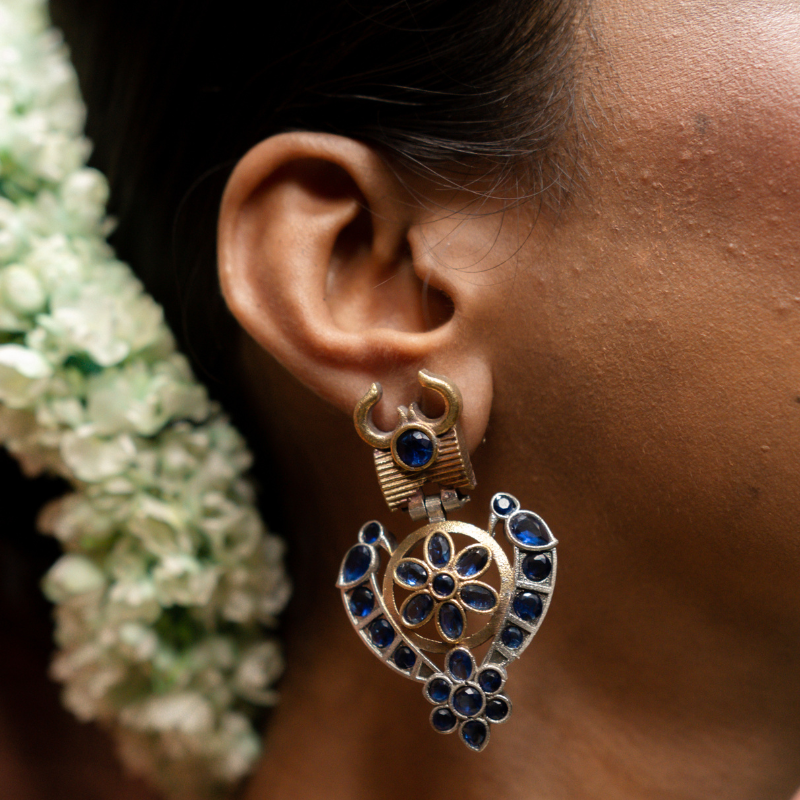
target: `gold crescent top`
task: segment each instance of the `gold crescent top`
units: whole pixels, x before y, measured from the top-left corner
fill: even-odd
[[[409,408],[402,406],[398,407],[400,419],[394,430],[389,432],[381,431],[372,420],[372,409],[382,398],[382,388],[380,383],[374,382],[368,391],[357,403],[354,410],[354,423],[359,436],[372,447],[383,450],[389,448],[395,429],[407,422],[410,416],[418,418],[426,422],[438,437],[450,430],[457,422],[462,409],[462,396],[457,386],[445,378],[422,369],[418,374],[419,383],[425,388],[435,391],[443,398],[445,405],[444,413],[437,419],[431,419],[424,416],[416,403],[412,403]]]

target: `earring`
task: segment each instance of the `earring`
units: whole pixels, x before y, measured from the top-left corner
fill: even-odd
[[[428,520],[426,524],[399,543],[379,521],[366,522],[358,532],[358,542],[344,556],[337,582],[349,620],[368,649],[393,670],[424,685],[423,696],[434,706],[429,717],[434,729],[442,734],[457,731],[467,747],[480,752],[489,742],[491,725],[506,721],[511,713],[511,703],[504,691],[508,664],[518,658],[533,638],[549,606],[556,575],[556,541],[540,516],[523,509],[512,495],[498,492],[491,500],[486,530],[467,523],[447,520],[446,513],[460,509],[470,498],[464,493],[477,486],[458,425],[463,400],[457,387],[446,379],[423,370],[419,372],[419,384],[442,395],[446,408],[439,419],[424,417],[416,403],[398,408],[400,421],[392,432],[380,431],[371,420],[371,411],[382,397],[381,385],[375,382],[354,409],[354,422],[359,435],[374,448],[375,466],[383,495],[391,510],[405,509],[414,520]],[[495,537],[495,528],[502,523],[514,564]],[[479,662],[472,650],[487,642],[491,642]],[[437,484],[438,494],[423,494],[425,484]],[[389,557],[381,577],[382,551]]]

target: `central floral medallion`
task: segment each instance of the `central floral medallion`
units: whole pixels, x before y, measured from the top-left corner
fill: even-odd
[[[505,553],[494,538],[485,531],[465,523],[443,522],[431,524],[405,539],[392,556],[384,577],[383,594],[389,608],[395,610],[398,621],[417,644],[435,652],[445,652],[455,645],[473,646],[487,640],[494,634],[504,615],[513,589],[512,571]],[[469,631],[469,611],[490,617],[476,633]],[[416,631],[434,622],[437,639],[425,637]],[[499,588],[486,582],[487,574],[494,565],[499,576]],[[410,592],[398,606],[394,592],[398,589]],[[466,538],[473,540],[458,550],[453,537]],[[421,546],[419,557],[411,554]]]
[[[456,554],[452,538],[444,531],[436,530],[426,536],[423,547],[423,559],[403,558],[395,568],[393,578],[396,585],[413,592],[400,606],[400,616],[404,626],[411,629],[420,628],[434,618],[439,637],[452,644],[460,643],[467,626],[467,609],[484,614],[492,612],[498,605],[497,591],[489,585],[476,579],[488,570],[493,560],[492,552],[485,544],[470,544]]]

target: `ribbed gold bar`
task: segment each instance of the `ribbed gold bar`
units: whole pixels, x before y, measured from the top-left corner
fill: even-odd
[[[410,497],[417,493],[426,482],[436,483],[445,488],[471,490],[475,488],[476,482],[469,458],[465,454],[462,447],[459,428],[457,424],[444,434],[437,437],[438,457],[432,466],[424,470],[413,472],[402,469],[395,463],[389,450],[374,450],[375,465],[382,492],[387,503],[392,511],[405,506]]]

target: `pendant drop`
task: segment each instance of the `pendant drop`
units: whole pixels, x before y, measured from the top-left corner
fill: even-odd
[[[419,383],[440,393],[446,402],[445,414],[437,421],[423,416],[415,404],[398,409],[402,421],[392,433],[379,432],[371,422],[370,411],[381,397],[380,386],[375,383],[356,408],[355,417],[358,433],[375,448],[375,462],[384,495],[391,508],[405,508],[413,518],[429,522],[399,543],[379,521],[368,521],[358,532],[358,540],[344,556],[337,581],[349,620],[368,648],[390,668],[424,685],[423,696],[434,706],[429,717],[435,732],[457,732],[466,746],[480,752],[489,742],[491,726],[508,720],[513,705],[505,692],[507,665],[520,656],[530,643],[548,609],[556,577],[556,540],[540,516],[521,508],[517,498],[500,492],[491,499],[486,529],[447,519],[444,512],[458,509],[469,499],[458,490],[476,485],[457,425],[462,400],[455,385],[422,370]],[[424,495],[420,489],[428,480],[447,487],[437,495]],[[497,525],[503,525],[505,549],[496,536]],[[488,647],[479,661],[473,651],[488,642]]]

